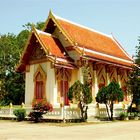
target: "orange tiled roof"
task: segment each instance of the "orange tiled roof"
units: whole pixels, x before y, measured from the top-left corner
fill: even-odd
[[[71,61],[69,60],[70,59],[64,56],[64,51],[63,47],[60,42],[56,37],[54,37],[50,34],[46,33],[42,31],[36,30],[38,34],[40,39],[47,50],[49,50],[49,56],[50,58],[55,57],[56,57],[55,63],[57,64],[55,65],[59,65],[71,68],[75,67]]]
[[[114,65],[118,65],[116,64],[128,67],[130,67],[134,64],[130,61],[124,61],[120,59],[121,60],[118,59],[106,57],[106,56],[98,54],[94,54],[89,52],[84,52],[84,55],[88,57],[90,57],[94,59],[96,59],[100,61],[100,60],[103,61],[101,60],[108,62],[109,63],[113,63]]]
[[[46,49],[49,51],[50,55],[53,55],[57,57],[64,57],[64,55],[61,51],[60,48],[63,48],[59,40],[56,38],[47,33],[37,30],[37,32],[41,41],[42,41]]]
[[[32,35],[34,34],[39,42],[40,42],[45,52],[50,52],[47,55],[48,58],[50,58],[50,60],[55,61],[55,65],[58,66],[64,67],[73,68],[75,67],[71,61],[65,57],[63,51],[64,53],[64,50],[60,42],[57,38],[52,36],[52,35],[38,30],[34,28],[33,33],[32,31]],[[31,54],[31,50],[33,50],[33,46],[35,45],[28,45],[24,51],[23,55],[22,56],[19,64],[16,69],[17,71],[21,72],[25,71],[26,64],[28,60],[29,56],[29,51]],[[28,44],[33,43],[30,38],[30,43]]]
[[[85,27],[83,27],[74,23],[72,23],[64,19],[64,20],[58,17],[56,17],[57,21],[59,22],[62,27],[75,42],[78,43],[78,46],[99,52],[113,56],[127,60],[132,61],[132,60],[129,56],[123,49],[120,45],[113,37],[106,35],[103,34],[93,30],[91,30]]]

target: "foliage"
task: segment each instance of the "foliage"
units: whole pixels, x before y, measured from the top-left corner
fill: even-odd
[[[137,40],[139,41],[139,45],[135,47],[137,48],[136,53],[136,57],[135,62],[137,64],[132,67],[132,70],[129,77],[128,84],[128,89],[130,93],[132,96],[132,100],[131,105],[129,109],[130,112],[133,112],[134,109],[132,107],[133,103],[134,105],[135,103],[137,108],[139,104],[140,106],[140,38]]]
[[[117,83],[113,81],[114,82],[111,82],[108,86],[104,87],[103,87],[99,90],[97,94],[96,101],[99,103],[104,103],[106,106],[107,111],[109,120],[113,120],[113,110],[114,102],[117,101],[123,101],[123,92],[118,83]]]
[[[91,92],[89,87],[88,84],[82,84],[79,80],[77,81],[69,88],[68,95],[69,100],[73,101],[72,100],[74,99],[79,102],[79,106],[81,111],[81,118],[84,122],[87,118],[87,108],[88,110],[87,105],[88,104],[92,102]]]
[[[27,30],[22,30],[17,36],[17,43],[19,47],[20,51],[19,53],[20,53],[21,56],[21,53],[27,41],[29,35],[29,31]]]
[[[132,120],[135,118],[137,118],[139,116],[138,112],[129,112],[128,115],[129,119]]]
[[[13,112],[13,113],[17,118],[18,121],[23,121],[25,119],[26,115],[26,110],[22,108],[20,109],[15,109]]]
[[[41,102],[37,102],[33,103],[32,108],[32,110],[28,116],[29,116],[31,121],[37,122],[41,121],[42,117],[43,119],[43,114],[45,114],[50,111],[53,111],[53,109],[52,105],[44,101],[45,102],[39,101]]]
[[[20,104],[24,101],[23,97],[24,89],[24,79],[22,74],[20,75],[15,72],[15,66],[17,63],[19,59],[20,53],[20,49],[18,45],[17,37],[16,36],[12,34],[7,34],[9,35],[1,35],[0,40],[0,81],[0,100],[3,105],[6,105],[10,103],[11,102],[14,104]]]
[[[135,62],[139,67],[140,65],[140,37],[139,35],[138,42],[138,46],[136,46],[136,57]]]
[[[42,30],[44,26],[45,23],[43,22],[37,22],[35,26],[35,28],[40,29],[38,30]],[[30,31],[32,27],[32,23],[29,22],[26,24],[22,26],[26,29],[24,30],[26,30]]]
[[[10,103],[11,101],[14,105],[17,104],[19,105],[20,104],[24,101],[24,90],[25,86],[24,82],[24,78],[23,74],[21,74],[13,72],[14,73],[9,74],[11,75],[6,77],[7,81],[5,85],[6,85],[6,89],[7,93],[4,97],[3,104],[7,104],[6,105]]]
[[[126,112],[121,112],[119,115],[120,120],[124,120],[128,117],[128,113]]]
[[[82,93],[81,93],[83,89],[83,85],[79,80],[77,81],[69,88],[68,95],[69,100],[72,100],[73,98],[79,101],[79,99],[80,101],[82,97]]]
[[[88,104],[92,102],[92,99],[91,90],[88,84],[89,83],[85,83],[83,86],[83,92],[84,96],[83,99],[84,103]]]
[[[88,105],[86,105],[92,102],[91,86],[90,82],[87,80],[90,79],[89,74],[89,66],[87,62],[87,59],[86,61],[82,61],[84,62],[83,65],[82,69],[83,77],[83,83],[79,81],[79,80],[74,83],[69,89],[68,93],[68,97],[70,101],[73,101],[74,98],[77,102],[78,101],[79,106],[81,111],[81,117],[82,121],[86,121],[87,117],[87,113]]]
[[[7,105],[11,102],[14,104],[21,104],[23,101],[24,103],[24,94],[25,86],[24,75],[15,72],[15,67],[18,63],[22,52],[26,42],[29,35],[29,29],[30,31],[32,24],[30,23],[28,23],[22,26],[25,28],[17,35],[16,35],[9,33],[4,35],[0,35],[0,104],[3,105]],[[39,22],[35,25],[37,29],[42,29],[44,22]]]

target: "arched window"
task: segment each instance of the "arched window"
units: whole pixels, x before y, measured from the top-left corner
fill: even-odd
[[[69,105],[68,95],[67,94],[69,87],[69,83],[71,75],[71,73],[68,69],[62,68],[60,69],[58,69],[57,72],[56,77],[57,75],[57,82],[58,88],[57,86],[58,90],[58,98],[59,96],[58,100],[61,102],[63,102],[62,99],[64,100],[64,105]]]
[[[43,78],[40,72],[39,72],[36,78],[36,92],[35,90],[36,94],[35,95],[36,99],[43,99],[44,86],[43,83]]]
[[[46,98],[45,95],[45,89],[46,77],[45,73],[40,65],[39,66],[34,76],[35,91],[34,95],[34,99],[37,100],[45,99]]]

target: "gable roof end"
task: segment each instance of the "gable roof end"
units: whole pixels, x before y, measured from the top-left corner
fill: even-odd
[[[33,43],[33,45],[30,44],[34,42],[30,42],[33,40],[31,40],[33,36],[35,36],[42,48],[45,51],[46,57],[47,58],[54,63],[58,63],[56,64],[62,63],[66,65],[68,65],[72,67],[72,64],[69,64],[72,62],[68,62],[65,57],[64,54],[64,50],[62,45],[59,40],[55,37],[48,33],[46,33],[42,31],[38,30],[33,26],[32,29],[31,34],[26,45],[21,58],[19,64],[17,66],[16,71],[20,72],[24,72],[25,70],[25,68],[28,62],[26,61],[29,61],[29,58],[32,53],[31,53],[34,47],[35,47]]]
[[[87,49],[95,52],[109,56],[111,56],[115,58],[119,58],[124,60],[125,61],[130,61],[128,62],[132,64],[133,62],[133,60],[126,52],[118,42],[115,38],[110,35],[107,35],[97,31],[81,25],[75,23],[59,17],[55,15],[51,12],[51,16],[63,31],[64,31],[68,38],[71,38],[71,42],[72,40],[74,45],[74,49],[75,49],[79,51],[83,52],[84,49]],[[83,48],[83,50],[82,50],[78,47]],[[94,57],[94,55],[91,56]],[[104,56],[103,60],[105,58]],[[111,62],[111,57],[110,60]]]

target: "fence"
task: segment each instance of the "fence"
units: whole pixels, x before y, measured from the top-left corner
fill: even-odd
[[[80,117],[80,109],[78,108],[72,108],[65,106],[66,107],[55,108],[54,107],[52,112],[49,112],[43,115],[44,118],[47,119],[56,119],[60,120],[67,119],[79,119]],[[8,107],[1,107],[0,110],[0,117],[5,117],[9,118],[7,117],[15,118],[15,114],[14,116],[13,112],[16,108],[17,109],[22,108],[18,106],[13,107],[15,106],[10,106]],[[26,114],[28,115],[32,109],[32,107],[24,107],[26,106],[22,107],[24,106],[21,107],[26,109]]]
[[[46,119],[56,119],[60,120],[67,119],[79,119],[80,117],[80,109],[76,107],[73,108],[68,106],[64,106],[66,107],[61,107],[53,108],[53,111],[51,112],[49,112],[43,116]],[[88,117],[98,117],[100,118],[109,116],[107,114],[107,113],[105,105],[101,104],[97,105],[98,104],[89,104],[88,107],[88,113],[87,111]],[[12,105],[8,107],[1,107],[0,110],[0,117],[15,117],[14,113],[13,115],[13,110],[23,107],[21,108],[24,108],[26,109],[27,116],[29,114],[32,108],[31,107],[27,107],[22,105],[21,107],[18,106],[12,106]],[[119,117],[120,112],[127,110],[127,105],[124,109],[122,105],[123,104],[115,104],[114,107],[114,116],[112,117]]]
[[[113,113],[113,117],[119,117],[120,113],[123,112],[127,111],[128,107],[128,105],[125,105],[124,107],[124,105],[120,103],[121,104],[115,104],[114,106]],[[97,116],[102,118],[103,117],[107,117],[108,116],[105,105],[103,104],[101,104],[99,105],[98,114],[96,114]],[[109,113],[110,113],[110,112],[109,111]]]

